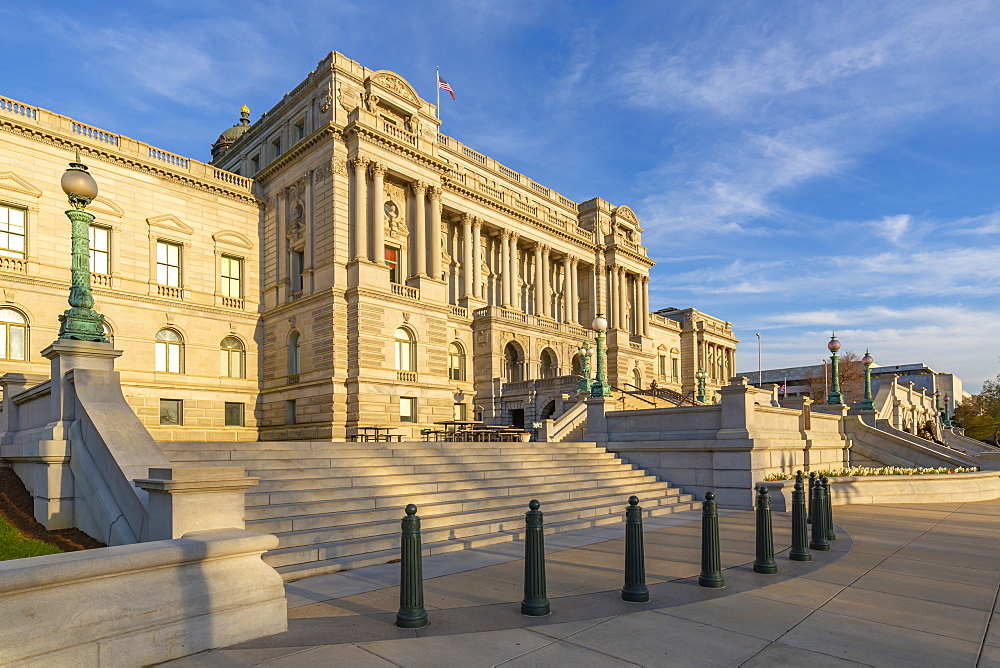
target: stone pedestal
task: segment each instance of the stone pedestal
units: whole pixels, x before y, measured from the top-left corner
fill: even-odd
[[[179,538],[191,531],[198,531],[230,528],[245,529],[245,491],[257,483],[259,478],[246,476],[243,467],[179,467],[175,468],[149,468],[149,478],[134,480],[136,486],[148,492],[149,530],[149,541]]]
[[[611,397],[595,397],[591,396],[586,400],[587,410],[587,428],[586,437],[587,441],[591,441],[603,443],[608,442],[608,427],[606,413],[615,409],[615,400]]]

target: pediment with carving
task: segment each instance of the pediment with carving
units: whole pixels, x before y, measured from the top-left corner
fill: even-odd
[[[177,217],[171,214],[147,218],[147,223],[151,229],[156,228],[162,230],[187,234],[191,234],[195,230]]]
[[[120,218],[124,217],[125,213],[117,204],[110,200],[105,200],[98,197],[87,208],[88,211],[95,214],[102,214]]]
[[[224,244],[230,246],[248,249],[253,249],[253,243],[249,238],[242,234],[234,231],[223,230],[213,234],[213,240],[218,244]]]
[[[374,84],[391,93],[397,97],[414,105],[420,106],[420,99],[415,90],[407,81],[397,74],[387,70],[383,70],[374,73],[366,81],[366,85]]]
[[[7,190],[36,197],[41,197],[42,191],[23,178],[10,171],[0,172],[0,189]]]

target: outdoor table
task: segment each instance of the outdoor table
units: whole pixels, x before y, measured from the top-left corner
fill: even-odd
[[[396,441],[401,441],[401,435],[389,433],[394,428],[380,425],[374,425],[370,426],[356,426],[358,433],[353,436],[354,441],[368,442],[391,441],[395,438]]]

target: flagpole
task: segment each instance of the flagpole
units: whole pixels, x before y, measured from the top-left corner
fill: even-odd
[[[440,82],[439,67],[436,67],[436,77],[435,86],[437,93],[437,101],[436,112],[439,122],[441,117],[440,112]]]

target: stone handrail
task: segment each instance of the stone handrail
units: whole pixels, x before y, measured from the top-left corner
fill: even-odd
[[[547,442],[561,442],[586,424],[587,416],[587,407],[585,401],[579,401],[557,418],[544,420],[542,428],[539,433],[539,440]]]

